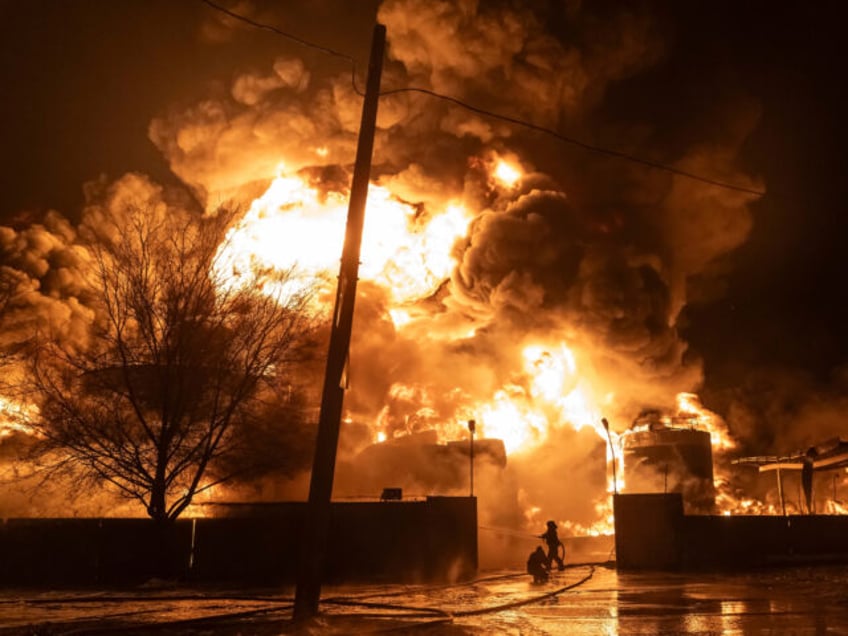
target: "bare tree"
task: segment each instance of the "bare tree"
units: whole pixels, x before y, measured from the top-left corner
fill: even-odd
[[[55,338],[44,341],[33,361],[33,375],[41,400],[41,416],[36,425],[44,440],[43,448],[90,477],[110,483],[124,495],[142,503],[152,519],[175,520],[199,492],[233,476],[239,469],[231,454],[239,446],[235,431],[242,433],[267,409],[268,397],[278,390],[281,373],[297,354],[312,325],[309,310],[310,286],[296,279],[295,272],[232,272],[222,260],[221,246],[233,218],[231,211],[205,217],[178,209],[127,204],[118,214],[105,215],[89,226],[90,280],[97,316],[85,347],[69,346]]]
[[[5,330],[9,317],[16,312],[20,305],[26,283],[25,277],[20,272],[0,261],[0,324]],[[10,362],[23,347],[23,343],[13,337],[10,341],[3,337],[0,341],[0,369]]]

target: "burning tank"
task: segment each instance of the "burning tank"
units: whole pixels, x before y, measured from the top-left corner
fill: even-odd
[[[389,487],[402,490],[403,495],[445,494],[457,491],[467,491],[470,486],[471,450],[469,441],[457,441],[444,444],[438,442],[436,431],[425,431],[368,446],[359,453],[348,466],[340,467],[342,474],[339,481],[358,495],[373,495]],[[500,472],[506,467],[506,454],[503,442],[498,439],[474,439],[474,469],[478,476],[491,471]]]
[[[659,410],[645,410],[635,419],[632,426],[621,438],[624,471],[625,491],[631,493],[680,492],[683,496],[684,504],[690,512],[712,513],[715,503],[711,434],[707,431],[696,428],[687,416],[664,416]]]

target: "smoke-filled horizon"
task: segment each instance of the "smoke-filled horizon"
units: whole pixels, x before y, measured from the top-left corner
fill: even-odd
[[[369,275],[367,237],[353,336],[346,418],[370,431],[360,443],[436,429],[444,439],[462,439],[466,419],[479,419],[484,436],[504,438],[517,474],[516,496],[525,511],[587,527],[598,519],[594,504],[605,496],[606,484],[591,474],[603,439],[597,428],[604,415],[619,433],[646,407],[673,411],[679,392],[701,391],[713,399],[734,437],[753,453],[787,452],[841,433],[839,379],[824,384],[799,365],[771,366],[740,346],[751,373],[738,373],[704,316],[733,333],[734,321],[716,313],[737,297],[733,278],[749,244],[760,245],[771,210],[764,200],[618,159],[582,153],[552,138],[417,93],[399,93],[381,98],[368,215],[375,234],[399,230],[409,245],[392,236],[373,242],[382,259]],[[134,166],[125,157],[96,169],[111,174],[85,186],[83,212],[30,213],[50,200],[15,210],[0,234],[5,266],[15,269],[36,300],[3,336],[10,341],[39,320],[81,339],[90,313],[75,273],[86,260],[77,234],[94,212],[132,197],[155,205],[191,194],[199,208],[210,210],[227,201],[245,210],[245,223],[234,231],[253,261],[268,264],[283,251],[284,263],[315,261],[332,280],[340,243],[333,242],[349,181],[361,108],[347,65],[199,7],[179,10],[183,31],[176,38],[160,20],[168,10],[155,4],[139,28],[161,28],[170,43],[208,58],[190,86],[175,84],[179,73],[160,67],[162,78],[143,99],[151,111],[132,146],[150,142]],[[365,59],[373,16],[388,27],[384,91],[416,85],[595,144],[742,186],[773,191],[765,164],[745,165],[774,116],[769,99],[732,72],[731,60],[697,58],[721,49],[707,41],[697,48],[684,40],[692,16],[671,14],[652,3],[627,6],[386,0],[355,10],[329,2],[283,11],[269,2],[239,2],[232,8]],[[89,34],[77,78],[107,50],[122,50],[116,39],[130,18],[128,9],[95,17],[111,28]],[[595,486],[584,498],[550,491],[565,476]],[[776,318],[765,309],[764,326],[748,318],[751,349]],[[111,109],[138,108],[132,97],[112,95]],[[97,97],[76,92],[79,110]],[[60,30],[50,16],[33,28]],[[409,277],[417,284],[413,291],[398,292]],[[729,385],[735,375],[755,386]],[[691,75],[684,75],[686,54],[692,56]],[[296,215],[305,225],[286,225]],[[341,38],[343,18],[351,27]],[[98,134],[108,136],[107,119]]]

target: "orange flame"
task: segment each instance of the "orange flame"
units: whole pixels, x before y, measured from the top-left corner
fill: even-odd
[[[326,290],[331,290],[344,238],[347,198],[343,192],[320,193],[297,176],[278,176],[264,194],[254,200],[244,217],[229,233],[219,256],[221,272],[236,285],[243,272],[264,268],[286,271],[293,269],[301,274],[290,285],[311,285],[323,279]],[[454,241],[466,233],[472,216],[458,203],[451,203],[437,215],[422,215],[413,207],[394,199],[386,189],[372,184],[369,188],[367,212],[363,231],[361,277],[378,283],[389,290],[395,302],[401,303],[427,297],[448,277],[454,262],[450,255]]]
[[[580,369],[579,357],[564,339],[525,343],[515,361],[515,372],[487,395],[474,394],[474,387],[457,388],[452,413],[441,412],[429,387],[394,383],[388,397],[413,403],[407,433],[425,428],[436,431],[441,442],[459,439],[467,435],[466,422],[476,420],[480,437],[501,438],[508,454],[528,452],[546,443],[553,432],[568,426],[577,431],[589,426],[606,446],[608,473],[607,492],[624,489],[623,453],[619,434],[602,426],[602,409],[614,411],[614,395],[606,395],[601,400]],[[317,283],[326,293],[315,295],[323,302],[332,297],[344,235],[348,201],[346,192],[321,191],[298,175],[280,174],[260,197],[253,200],[244,216],[229,232],[219,251],[218,273],[232,285],[242,284],[242,275],[261,270],[295,271],[298,275],[286,282],[294,293],[300,285],[312,287]],[[362,240],[360,277],[388,290],[390,316],[398,332],[416,323],[424,310],[414,302],[434,295],[457,265],[452,251],[456,241],[466,235],[474,215],[456,200],[437,210],[422,209],[397,200],[385,187],[370,184]],[[678,394],[678,411],[673,423],[709,431],[715,449],[723,452],[736,447],[723,420],[703,407],[695,394]],[[517,158],[491,155],[484,162],[493,188],[514,189],[523,177],[523,169]],[[580,526],[564,520],[561,525],[577,534],[609,534],[612,529],[611,499],[603,495],[597,502],[597,522]],[[22,406],[13,417],[1,417],[10,407],[0,399],[0,438],[16,430],[28,430]],[[388,411],[385,407],[374,421],[374,441],[385,441],[388,436]],[[720,496],[722,510],[754,509],[756,503],[743,503],[724,493]]]
[[[498,159],[492,173],[493,178],[501,185],[508,188],[515,187],[522,177],[522,173],[519,167],[513,163],[503,159]]]
[[[508,454],[531,450],[543,444],[548,438],[550,431],[566,426],[578,430],[590,425],[606,443],[606,434],[601,425],[599,411],[594,402],[591,389],[579,376],[574,354],[563,341],[549,347],[534,343],[523,348],[521,352],[523,364],[522,372],[511,381],[504,384],[485,399],[465,397],[463,405],[450,414],[440,414],[435,405],[435,399],[427,387],[394,383],[389,390],[389,397],[419,404],[418,410],[410,416],[416,423],[425,423],[436,431],[441,442],[463,437],[467,421],[472,418],[477,422],[479,434],[483,437],[497,438],[503,441]],[[378,418],[378,436],[385,438],[385,419],[388,413],[385,409]]]
[[[692,393],[679,393],[677,397],[678,411],[677,421],[683,420],[692,428],[709,432],[711,436],[711,443],[714,451],[724,452],[735,448],[737,444],[731,437],[724,421],[714,413],[703,407],[698,396]]]

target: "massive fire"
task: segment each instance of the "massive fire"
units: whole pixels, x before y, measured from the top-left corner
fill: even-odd
[[[368,350],[393,355],[403,360],[368,361],[386,367],[372,374],[373,392],[344,417],[368,428],[370,443],[428,431],[444,443],[467,438],[469,420],[477,422],[477,436],[502,440],[507,455],[516,459],[552,455],[573,430],[585,445],[568,461],[589,463],[585,456],[605,449],[606,475],[593,497],[597,520],[580,522],[583,529],[608,527],[609,493],[625,488],[621,439],[641,386],[619,391],[619,380],[636,371],[642,384],[652,381],[656,365],[658,384],[678,371],[671,312],[662,294],[675,295],[667,266],[651,250],[610,235],[622,226],[619,216],[572,206],[557,175],[538,171],[511,133],[453,115],[422,123],[434,138],[448,132],[451,143],[425,152],[426,138],[381,140],[382,153],[390,146],[404,156],[381,158],[368,192],[359,276],[369,291],[378,288],[381,306],[371,314],[385,338]],[[345,94],[317,85],[299,63],[273,67],[301,69],[290,77],[274,76],[266,88],[247,96],[248,80],[232,86],[238,109],[215,108],[212,101],[173,120],[159,119],[151,125],[151,136],[167,156],[176,174],[208,195],[207,205],[249,191],[234,201],[246,211],[228,233],[216,260],[218,278],[230,285],[244,284],[248,273],[267,270],[292,271],[281,294],[301,286],[319,290],[314,296],[316,313],[331,313],[348,205],[345,150],[352,140],[356,118],[350,120]],[[676,423],[710,431],[717,451],[734,447],[724,423],[701,407],[695,395],[681,394]],[[403,132],[405,106],[386,98],[380,111],[399,126],[380,124],[380,136]],[[272,136],[278,128],[288,136],[260,149],[241,138]],[[311,116],[305,105],[333,98]],[[310,123],[296,129],[278,125],[293,120]],[[273,113],[286,114],[274,125],[263,117]],[[664,388],[660,385],[646,401],[655,401]],[[594,368],[597,357],[604,357],[605,370]],[[268,184],[258,197],[254,188],[264,180]],[[205,165],[206,152],[215,149],[213,162]],[[216,148],[219,134],[226,134],[227,142]],[[362,334],[373,325],[354,325]]]
[[[502,440],[508,455],[518,455],[542,447],[557,428],[570,427],[576,431],[589,426],[606,448],[608,469],[607,492],[622,491],[625,487],[621,434],[602,425],[604,411],[615,398],[609,394],[600,401],[580,370],[574,351],[563,339],[546,342],[528,342],[522,347],[511,378],[482,399],[466,391],[461,378],[457,378],[449,412],[437,404],[445,401],[432,385],[395,382],[388,391],[387,400],[417,405],[405,415],[403,429],[390,430],[391,413],[387,405],[373,420],[372,442],[381,442],[399,434],[434,430],[442,443],[464,437],[468,420],[476,420],[480,436]],[[345,192],[321,190],[299,175],[281,173],[260,197],[254,199],[223,245],[220,262],[231,282],[238,285],[239,273],[252,268],[297,269],[304,284],[323,286],[321,310],[328,311],[343,237],[347,200]],[[394,197],[388,189],[372,184],[369,191],[366,219],[363,235],[361,277],[385,289],[392,302],[388,312],[398,333],[428,317],[415,302],[429,297],[446,282],[458,264],[452,250],[456,241],[464,237],[476,215],[457,200],[439,210],[425,212]],[[666,424],[709,432],[716,455],[736,447],[722,419],[703,407],[695,394],[680,393],[677,397],[677,414],[666,418]],[[504,188],[514,188],[523,176],[517,160],[496,157],[480,163],[490,171],[490,181]],[[607,497],[596,501],[597,521],[587,525],[564,520],[562,525],[579,534],[610,534],[612,527],[611,507]],[[725,513],[765,508],[731,496],[719,476],[717,509]],[[430,332],[432,339],[444,337]]]
[[[502,440],[508,455],[517,455],[542,447],[556,429],[566,426],[578,431],[588,426],[606,447],[607,463],[619,466],[614,472],[608,469],[607,492],[620,491],[625,485],[620,433],[604,428],[601,402],[581,372],[573,349],[562,339],[548,342],[527,342],[522,348],[512,377],[482,400],[466,391],[461,378],[457,378],[449,413],[436,404],[445,400],[430,385],[395,382],[388,391],[387,400],[418,405],[405,415],[403,430],[389,430],[391,417],[388,405],[373,420],[372,442],[380,442],[400,434],[434,430],[441,442],[464,438],[468,420],[478,422],[478,435]],[[304,276],[305,285],[321,280],[326,292],[331,291],[343,237],[347,197],[341,192],[323,192],[299,176],[282,174],[272,181],[266,192],[253,201],[222,247],[221,263],[237,284],[238,273],[254,267],[297,268]],[[422,311],[414,302],[429,297],[448,280],[452,270],[458,266],[452,252],[455,242],[464,237],[475,216],[457,201],[436,212],[424,212],[393,197],[388,189],[371,184],[362,245],[362,277],[386,289],[392,302],[388,310],[398,334],[422,319]],[[708,431],[717,454],[735,448],[723,420],[703,407],[694,393],[680,393],[677,398],[677,415],[668,418],[673,425]],[[499,158],[488,162],[491,178],[504,187],[514,187],[522,175],[516,163]],[[590,534],[611,532],[611,509],[607,498],[597,501],[598,519],[588,526],[564,520],[564,526]],[[722,492],[717,501],[721,510],[743,510],[747,506]],[[321,294],[326,312],[331,293]],[[602,405],[607,408],[615,397],[606,395]],[[440,339],[439,333],[430,333],[431,338]]]
[[[589,161],[540,131],[560,131],[639,156],[657,142],[651,125],[605,121],[607,86],[633,76],[664,55],[641,39],[655,30],[640,24],[631,32],[629,13],[613,31],[590,31],[565,47],[527,12],[512,12],[522,3],[479,3],[441,3],[439,11],[411,22],[397,2],[384,1],[378,17],[389,26],[386,94],[381,101],[361,252],[360,285],[340,446],[340,465],[368,445],[431,439],[464,447],[474,439],[468,422],[475,421],[477,441],[500,440],[515,472],[503,478],[518,500],[525,531],[553,518],[571,535],[609,534],[612,530],[612,492],[639,492],[640,484],[628,477],[624,443],[641,408],[657,411],[664,426],[708,437],[715,462],[713,512],[724,514],[782,514],[773,497],[744,497],[725,460],[739,446],[722,418],[704,407],[695,393],[704,373],[679,331],[689,300],[714,294],[713,276],[726,276],[725,257],[745,242],[751,230],[750,196],[681,178],[685,174],[712,174],[755,188],[754,179],[739,174],[734,160],[753,122],[722,121],[723,139],[694,130],[661,152],[678,169],[667,174],[600,155]],[[172,171],[208,209],[232,196],[244,212],[220,247],[217,278],[239,286],[256,270],[294,271],[285,284],[314,290],[315,313],[330,316],[344,235],[348,184],[361,101],[350,89],[349,75],[312,59],[301,61],[297,48],[283,52],[268,76],[256,68],[189,107],[161,108],[148,133]],[[10,241],[39,253],[24,259],[33,270],[32,289],[70,306],[84,304],[66,254],[51,249],[54,242],[85,250],[70,223],[53,242],[7,233]],[[20,434],[30,434],[27,407],[0,399],[0,436],[11,448]],[[453,104],[405,90],[405,85],[457,96]],[[511,113],[534,125],[528,130],[485,114]],[[300,483],[281,487],[281,496],[301,497]],[[835,488],[827,512],[844,513]],[[227,498],[229,485],[203,493]],[[467,111],[457,106],[467,102],[492,110]],[[303,385],[321,387],[320,377],[303,377]],[[582,51],[580,41],[605,43]],[[466,486],[454,478],[452,495]],[[454,36],[446,46],[445,23]]]
[[[574,354],[564,342],[548,344],[528,344],[523,350],[519,379],[496,390],[487,401],[466,403],[445,422],[435,417],[426,388],[395,385],[390,392],[391,399],[411,395],[422,405],[415,417],[436,429],[442,440],[452,439],[464,430],[467,419],[478,419],[481,435],[502,439],[509,454],[543,445],[552,426],[600,427],[600,412],[592,403],[591,392],[580,379]],[[238,282],[238,273],[253,268],[273,267],[279,269],[298,268],[306,285],[321,280],[329,292],[341,249],[347,203],[344,192],[321,193],[298,176],[279,175],[263,194],[254,200],[238,224],[229,233],[219,261],[231,281]],[[384,187],[370,186],[362,249],[362,277],[387,289],[394,303],[389,312],[397,329],[401,332],[412,317],[404,305],[433,294],[447,279],[457,263],[450,253],[455,241],[465,235],[473,216],[457,201],[435,214],[423,215],[413,207],[392,197]],[[493,177],[509,187],[522,176],[516,166],[501,159],[492,164]],[[374,437],[381,433],[378,421]]]
[[[256,268],[293,269],[301,275],[294,277],[295,284],[311,285],[323,280],[325,290],[331,290],[344,237],[347,196],[339,191],[321,193],[298,176],[281,175],[274,179],[264,194],[254,200],[240,222],[228,233],[219,262],[229,280],[237,283],[240,273]],[[450,252],[455,240],[464,235],[471,218],[459,203],[448,204],[438,215],[422,216],[415,208],[392,197],[386,189],[372,184],[369,189],[367,214],[363,232],[361,277],[375,282],[389,290],[395,302],[401,304],[429,296],[448,276],[453,265]]]
[[[468,420],[476,420],[480,437],[501,439],[508,455],[515,457],[543,448],[555,432],[565,427],[578,431],[588,427],[606,449],[608,493],[625,488],[621,435],[602,424],[606,409],[616,410],[614,394],[599,395],[580,368],[580,359],[572,343],[556,336],[545,340],[517,335],[518,346],[509,377],[485,396],[468,388],[458,376],[448,394],[423,380],[419,383],[393,382],[385,399],[416,405],[405,417],[402,429],[394,425],[388,405],[371,422],[373,443],[403,434],[434,430],[441,443],[465,438]],[[231,229],[220,249],[218,267],[227,284],[240,284],[240,274],[254,269],[294,270],[300,274],[287,280],[289,285],[318,285],[323,292],[316,295],[317,311],[329,312],[344,231],[347,202],[346,192],[323,189],[300,175],[281,172],[260,196],[246,206],[247,211]],[[422,302],[446,284],[458,266],[455,244],[466,237],[479,212],[473,212],[461,201],[451,201],[436,211],[402,202],[385,187],[370,185],[362,248],[361,278],[384,289],[389,302],[387,313],[400,337],[427,322],[429,309]],[[735,445],[721,419],[704,408],[694,394],[680,393],[674,425],[709,431],[717,454],[732,449]],[[586,524],[563,518],[562,526],[577,534],[608,534],[613,530],[610,499],[602,494],[594,503],[597,519]],[[514,188],[523,176],[517,160],[497,158],[480,164],[487,166],[490,181],[504,188]],[[5,414],[0,436],[9,435],[13,429],[26,432],[25,409],[4,402]],[[719,486],[718,508],[724,511],[752,510],[754,505],[735,500]],[[427,331],[433,341],[474,337],[473,320],[468,333]]]

